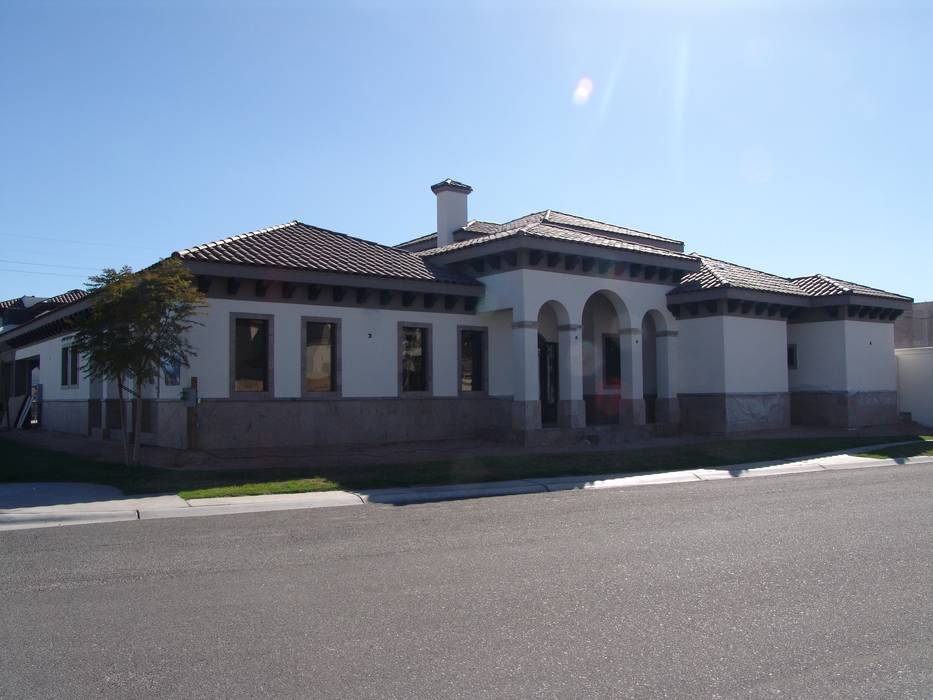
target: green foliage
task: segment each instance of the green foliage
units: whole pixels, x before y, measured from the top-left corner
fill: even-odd
[[[73,347],[85,357],[84,374],[90,378],[114,380],[131,377],[141,384],[157,380],[163,365],[175,362],[188,367],[189,358],[196,354],[187,337],[187,332],[195,322],[191,318],[198,313],[203,303],[203,297],[194,285],[191,273],[177,259],[167,259],[141,272],[133,273],[130,268],[106,269],[99,275],[91,277],[87,287],[92,299],[90,312],[74,322],[75,336]]]
[[[73,348],[84,356],[84,375],[89,378],[116,381],[120,399],[120,414],[126,462],[130,462],[130,451],[123,399],[125,382],[132,378],[136,382],[132,459],[136,462],[141,425],[142,405],[141,389],[144,384],[157,381],[163,367],[169,364],[189,365],[189,358],[195,354],[186,334],[195,322],[191,318],[198,313],[203,303],[203,297],[194,285],[190,271],[177,259],[168,259],[135,274],[128,266],[118,270],[109,268],[92,277],[87,285],[92,300],[89,312],[73,321],[75,332]]]

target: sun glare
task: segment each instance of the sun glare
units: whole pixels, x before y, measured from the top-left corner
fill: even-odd
[[[593,82],[589,77],[583,76],[578,82],[573,94],[573,102],[578,105],[584,105],[589,101],[593,88]]]

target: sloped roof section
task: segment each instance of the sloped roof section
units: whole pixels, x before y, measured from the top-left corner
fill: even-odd
[[[480,284],[471,278],[440,266],[433,265],[412,253],[295,221],[238,235],[175,252],[172,256],[186,260],[340,273],[369,276],[466,284]]]
[[[453,243],[446,246],[421,251],[415,254],[422,257],[427,257],[473,247],[507,238],[524,237],[567,241],[600,247],[689,260],[692,256],[648,245],[644,245],[606,235],[596,234],[544,223],[531,223],[514,228]]]
[[[500,224],[484,221],[472,220],[458,231],[469,234],[488,235],[508,232],[538,224],[545,224],[557,227],[564,227],[583,232],[622,238],[683,253],[683,243],[677,240],[629,228],[552,210],[542,210]],[[432,233],[398,244],[398,247],[402,247],[436,241],[436,234]],[[454,232],[455,238],[458,232]]]
[[[685,275],[680,284],[668,293],[670,296],[706,290],[730,288],[766,292],[812,298],[853,294],[902,301],[913,301],[908,297],[822,275],[793,278],[786,278],[732,263],[696,254],[702,264],[699,271]]]
[[[56,296],[44,300],[39,303],[45,307],[52,306],[59,306],[69,304],[81,300],[89,295],[86,291],[78,289],[72,289]]]
[[[803,277],[793,278],[793,282],[809,296],[813,297],[834,296],[844,294],[851,294],[909,301],[913,300],[909,297],[823,275],[819,274]]]
[[[668,293],[672,295],[721,288],[733,288],[800,296],[806,296],[806,292],[796,285],[791,280],[755,269],[700,255],[694,254],[702,262],[699,271],[685,275],[678,286]]]

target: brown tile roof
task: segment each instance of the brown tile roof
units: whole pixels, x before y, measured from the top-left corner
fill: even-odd
[[[488,222],[475,220],[471,220],[466,226],[454,232],[454,236],[460,231],[470,234],[477,235],[492,233],[499,229],[499,224]],[[413,245],[430,241],[436,241],[436,232],[432,232],[403,242],[395,245],[396,248],[403,248]]]
[[[47,307],[50,306],[60,306],[72,303],[84,298],[89,295],[86,291],[78,289],[72,289],[56,296],[43,300],[40,304]]]
[[[174,252],[173,256],[188,260],[341,273],[358,275],[467,284],[479,284],[475,280],[443,267],[430,264],[410,252],[381,245],[347,235],[308,225],[297,220],[281,225],[257,230]]]
[[[554,239],[619,250],[625,250],[680,259],[691,259],[691,256],[673,251],[635,243],[611,236],[585,232],[559,226],[542,223],[531,223],[514,228],[457,242],[443,247],[419,251],[416,255],[426,257],[471,247],[503,239],[521,236],[545,239]]]
[[[666,248],[673,246],[682,250],[683,243],[677,240],[633,229],[552,210],[542,210],[499,224],[483,221],[470,221],[461,231],[468,233],[487,235],[511,231],[536,224],[546,224],[571,228],[592,233],[635,239],[649,245],[654,243]],[[400,243],[399,247],[435,240],[437,235],[433,233]]]
[[[788,279],[768,273],[701,255],[694,255],[700,259],[701,266],[698,271],[685,275],[678,286],[668,293],[672,295],[718,288],[734,288],[801,296],[806,296],[805,292]]]
[[[699,271],[685,275],[680,284],[668,293],[674,295],[713,289],[732,288],[775,293],[805,297],[820,297],[847,294],[857,294],[882,298],[910,301],[908,297],[822,275],[794,278],[786,278],[702,255],[697,255],[701,262],[701,267]]]
[[[853,294],[911,301],[911,298],[882,290],[835,278],[824,275],[818,274],[804,277],[793,278],[794,283],[806,292],[808,296],[818,297],[845,294]]]

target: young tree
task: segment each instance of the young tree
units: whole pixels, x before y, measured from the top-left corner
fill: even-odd
[[[128,266],[118,270],[109,268],[90,278],[87,288],[91,296],[90,312],[73,322],[76,331],[73,348],[85,357],[84,373],[87,378],[113,380],[117,382],[125,462],[137,463],[143,404],[142,389],[146,383],[157,381],[164,366],[174,363],[187,367],[194,352],[186,333],[196,322],[192,320],[203,304],[203,296],[194,285],[191,273],[177,259],[169,258],[135,274]],[[134,403],[133,440],[129,443],[124,396],[125,390],[133,394]],[[131,377],[135,382],[135,391],[130,390],[127,383]]]

